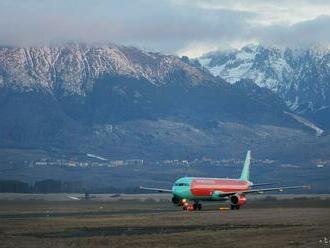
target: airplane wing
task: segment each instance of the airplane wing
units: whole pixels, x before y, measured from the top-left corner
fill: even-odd
[[[66,195],[67,197],[73,200],[82,200],[80,198],[68,195]]]
[[[293,189],[297,189],[302,188],[309,189],[312,187],[310,186],[287,186],[285,187],[277,187],[271,188],[257,189],[253,189],[244,191],[228,192],[221,193],[221,196],[229,196],[237,194],[249,194],[253,193],[258,194],[263,194],[264,192],[273,191],[283,192],[284,190]]]
[[[168,189],[153,188],[144,187],[140,186],[140,189],[144,190],[155,191],[162,193],[172,193],[172,190]]]
[[[272,185],[279,184],[277,183],[273,182],[275,183],[262,183],[254,184],[254,183],[251,185],[249,186],[252,187],[267,186]]]

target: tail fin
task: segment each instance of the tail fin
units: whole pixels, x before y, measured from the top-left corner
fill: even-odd
[[[249,180],[250,169],[251,157],[251,152],[252,151],[248,150],[246,155],[246,159],[245,160],[243,169],[241,173],[240,180],[250,181]]]

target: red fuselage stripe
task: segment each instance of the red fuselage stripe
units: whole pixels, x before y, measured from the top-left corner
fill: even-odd
[[[214,179],[193,179],[191,185],[191,193],[195,196],[210,196],[214,191],[227,192],[231,192],[247,190],[249,187],[249,183],[246,181],[236,180]]]

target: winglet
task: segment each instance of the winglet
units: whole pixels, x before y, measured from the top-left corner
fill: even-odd
[[[240,180],[250,181],[249,180],[250,169],[251,159],[251,152],[252,151],[248,150],[246,156],[246,158],[244,164],[243,169],[241,173]]]

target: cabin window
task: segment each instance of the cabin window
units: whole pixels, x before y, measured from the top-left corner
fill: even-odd
[[[174,186],[189,186],[189,184],[187,183],[175,183]]]

